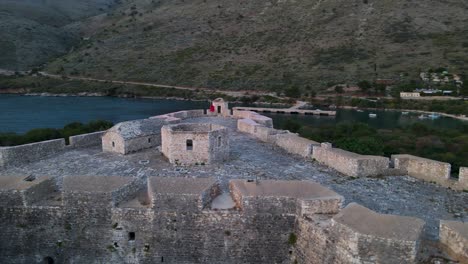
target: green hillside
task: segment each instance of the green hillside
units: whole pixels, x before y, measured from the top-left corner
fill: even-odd
[[[328,82],[353,81],[378,77],[385,78],[397,76],[401,73],[416,75],[420,68],[448,66],[452,72],[465,71],[468,64],[468,3],[462,0],[438,1],[409,1],[405,0],[387,1],[324,1],[314,0],[278,1],[233,1],[211,0],[177,1],[141,1],[128,1],[106,16],[91,20],[85,29],[91,37],[72,53],[51,63],[48,68],[52,72],[107,78],[146,81],[175,85],[186,85],[202,87],[217,87],[233,89],[280,89],[296,85],[300,87],[322,87]]]
[[[1,0],[0,5],[0,68],[15,70],[25,70],[46,62],[50,59],[67,52],[80,38],[78,26],[71,23],[102,13],[109,9],[115,0],[82,0],[78,1],[70,0],[24,0],[20,1],[16,0]]]

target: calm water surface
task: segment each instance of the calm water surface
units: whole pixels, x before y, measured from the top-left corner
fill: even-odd
[[[30,96],[8,95],[0,95],[0,132],[10,132],[23,133],[35,128],[60,128],[69,123],[77,121],[83,123],[99,119],[111,121],[115,123],[128,120],[139,119],[161,114],[183,110],[192,109],[201,109],[210,107],[208,102],[201,102],[170,100],[136,99],[105,97],[52,97]]]
[[[365,111],[359,112],[355,110],[342,109],[338,109],[336,117],[301,115],[287,115],[268,113],[262,113],[271,117],[272,117],[274,121],[275,127],[280,127],[288,119],[292,119],[300,122],[301,123],[315,126],[332,125],[345,122],[362,122],[378,129],[389,129],[406,126],[416,123],[422,123],[430,127],[441,128],[446,128],[457,129],[464,125],[468,125],[468,122],[448,117],[440,117],[436,119],[419,119],[420,113],[410,113],[404,116],[401,112],[393,111]],[[373,113],[377,114],[377,118],[370,118],[368,113]]]
[[[205,109],[209,107],[209,102],[180,101],[174,100],[132,99],[108,97],[53,97],[6,95],[0,95],[0,132],[10,132],[23,133],[34,128],[60,128],[69,123],[77,121],[83,123],[99,119],[111,121],[115,123],[123,121],[144,118],[151,116],[188,109]],[[371,111],[377,114],[377,118],[368,118],[369,111],[359,112],[352,110],[345,110],[339,109],[336,118],[298,115],[264,114],[271,116],[274,120],[276,127],[280,127],[281,123],[289,119],[294,119],[306,124],[319,126],[341,122],[363,122],[377,128],[393,128],[419,122],[435,127],[455,128],[468,123],[458,120],[444,117],[434,120],[422,120],[418,119],[419,114],[403,115],[399,112]]]

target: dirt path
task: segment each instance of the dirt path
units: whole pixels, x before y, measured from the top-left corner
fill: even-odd
[[[209,93],[216,93],[223,94],[234,97],[240,97],[248,95],[260,95],[258,96],[267,95],[276,97],[274,93],[268,92],[249,90],[232,91],[207,88],[203,88],[180,86],[176,86],[143,82],[128,81],[114,80],[98,79],[94,78],[71,76],[64,76],[68,79],[73,80],[89,81],[100,82],[105,82],[119,84],[124,84],[137,85],[158,88],[171,88],[180,90],[201,91],[205,91]],[[64,77],[61,75],[52,74],[45,72],[38,72],[42,75],[52,78],[61,79]]]

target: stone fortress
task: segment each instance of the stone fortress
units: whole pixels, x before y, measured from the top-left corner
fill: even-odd
[[[408,155],[396,155],[391,158],[361,155],[334,148],[331,144],[314,142],[287,131],[274,129],[271,118],[240,108],[230,109],[222,99],[215,99],[212,109],[183,111],[118,124],[107,131],[71,137],[67,146],[63,139],[12,147],[0,148],[0,236],[0,263],[468,263],[468,194],[459,190],[468,189],[468,169],[462,167],[458,180],[450,178],[450,165]]]

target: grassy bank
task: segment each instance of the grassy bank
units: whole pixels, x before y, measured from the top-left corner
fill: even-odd
[[[124,97],[135,98],[133,97],[146,98],[173,98],[189,100],[212,100],[216,98],[221,97],[228,101],[233,102],[252,103],[256,102],[275,103],[293,103],[295,100],[283,99],[267,95],[262,96],[246,94],[242,96],[232,96],[214,91],[198,90],[186,90],[182,89],[158,87],[130,84],[118,84],[110,82],[104,82],[77,80],[73,80],[66,78],[59,79],[42,76],[0,76],[0,93],[18,93],[22,94],[27,93],[37,94],[42,93],[72,95],[90,95]]]
[[[89,133],[106,130],[113,126],[113,122],[98,120],[84,124],[77,122],[72,123],[68,124],[61,129],[45,128],[33,129],[24,134],[8,133],[0,133],[0,146],[13,146],[37,142],[54,139],[64,138],[68,142],[69,137],[72,136]]]
[[[458,129],[451,129],[431,128],[425,125],[419,123],[394,129],[375,129],[364,123],[342,123],[334,126],[330,125],[318,127],[300,124],[297,121],[289,120],[281,125],[282,128],[294,131],[307,138],[320,142],[331,142],[337,147],[360,154],[389,156],[393,154],[409,154],[445,162],[451,163],[454,172],[458,170],[460,166],[468,166],[468,125],[464,125]]]

